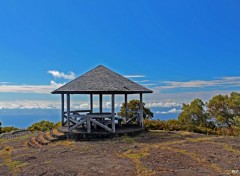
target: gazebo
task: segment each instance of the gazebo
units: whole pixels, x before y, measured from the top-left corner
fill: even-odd
[[[89,134],[96,132],[97,128],[109,133],[116,133],[116,129],[115,125],[116,119],[121,123],[118,123],[119,129],[123,126],[121,124],[122,119],[115,117],[115,95],[124,95],[125,101],[125,124],[130,123],[135,117],[136,124],[139,128],[143,128],[143,104],[142,102],[144,93],[151,93],[154,92],[124,77],[101,65],[99,66],[93,69],[79,77],[57,89],[52,92],[52,94],[61,94],[61,105],[62,127],[63,131],[68,133],[75,132],[79,132]],[[89,95],[90,109],[86,110],[71,110],[70,103],[72,94],[85,94]],[[138,111],[132,113],[136,114],[131,118],[127,118],[129,110],[127,106],[128,98],[128,94],[139,94],[140,105],[138,106],[140,107]],[[103,112],[103,95],[111,95],[111,112]],[[93,112],[93,95],[99,95],[99,112]],[[67,102],[66,105],[66,112],[65,109],[65,97]]]

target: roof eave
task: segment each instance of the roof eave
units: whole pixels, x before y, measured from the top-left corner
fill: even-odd
[[[152,93],[154,92],[150,90],[148,91],[56,91],[50,92],[53,94],[132,94],[147,93]]]

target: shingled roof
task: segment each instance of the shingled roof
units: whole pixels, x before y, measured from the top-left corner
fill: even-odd
[[[125,94],[146,93],[150,93],[154,92],[150,90],[124,77],[101,65],[99,65],[99,66],[81,76],[53,91],[52,94],[68,94],[66,93],[75,94],[89,94],[93,93],[100,94],[98,93],[107,94]]]

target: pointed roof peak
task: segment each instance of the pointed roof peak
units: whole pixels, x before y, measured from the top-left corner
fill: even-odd
[[[52,92],[54,94],[62,94],[66,93],[79,94],[101,93],[108,94],[121,94],[148,93],[152,93],[152,91],[126,78],[102,65],[100,65],[72,81],[66,84]]]

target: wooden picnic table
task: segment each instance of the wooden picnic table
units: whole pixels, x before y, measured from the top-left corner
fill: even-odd
[[[110,113],[88,113],[87,116],[87,132],[90,133],[91,133],[91,122],[95,125],[97,125],[101,127],[110,132],[114,132],[115,130],[115,112],[114,114]],[[109,129],[108,124],[112,124],[112,128],[110,128]]]

